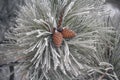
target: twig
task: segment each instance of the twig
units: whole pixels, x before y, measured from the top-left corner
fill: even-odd
[[[9,80],[14,80],[14,66],[13,65],[9,66],[9,69],[10,69],[10,73],[12,73],[12,74],[10,75],[10,79]],[[13,73],[12,72],[13,72]]]
[[[104,77],[106,73],[105,73],[101,76],[100,76],[98,80],[102,80]]]
[[[17,65],[18,64],[22,62],[14,61],[16,62],[12,62],[4,64],[0,64],[0,67],[4,67]]]

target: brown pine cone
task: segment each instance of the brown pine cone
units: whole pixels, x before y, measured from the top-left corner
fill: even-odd
[[[53,34],[52,39],[53,37],[53,43],[58,47],[60,47],[62,43],[63,38],[62,33],[61,33],[57,31],[56,30]]]
[[[62,32],[61,32],[63,36],[63,38],[72,38],[76,36],[76,33],[73,31],[67,28],[63,28]]]

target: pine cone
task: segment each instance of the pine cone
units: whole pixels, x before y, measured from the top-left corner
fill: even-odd
[[[58,32],[55,31],[53,34],[52,39],[53,37],[53,43],[58,47],[60,47],[62,43],[63,38],[62,33]]]
[[[62,32],[61,32],[63,36],[63,38],[72,38],[76,36],[76,33],[73,31],[67,28],[63,28]]]

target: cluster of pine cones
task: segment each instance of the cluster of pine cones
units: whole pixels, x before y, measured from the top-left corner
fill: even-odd
[[[53,43],[57,46],[55,47],[60,47],[62,43],[64,37],[65,38],[72,38],[76,36],[76,33],[68,28],[64,28],[66,27],[62,28],[54,29],[52,37],[53,41]]]

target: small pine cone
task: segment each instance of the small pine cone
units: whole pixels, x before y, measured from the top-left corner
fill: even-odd
[[[76,33],[73,31],[67,28],[63,28],[62,32],[61,32],[63,36],[63,38],[72,38],[76,36]]]
[[[52,39],[53,37],[53,43],[58,47],[60,47],[62,43],[63,37],[61,33],[56,31],[53,33]]]

